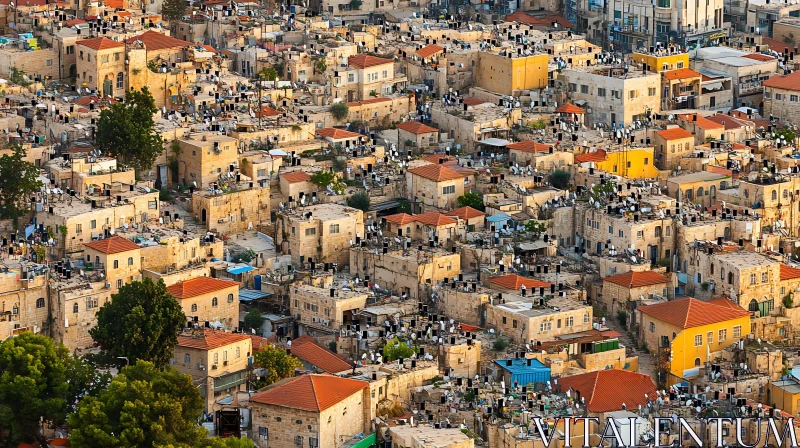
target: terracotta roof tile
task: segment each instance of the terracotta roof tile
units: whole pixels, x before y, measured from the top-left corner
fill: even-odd
[[[739,118],[724,114],[716,114],[710,117],[707,117],[708,120],[724,126],[726,130],[734,129],[738,129],[748,125],[747,121],[743,120]]]
[[[705,302],[692,298],[684,298],[676,300],[637,308],[641,312],[661,321],[666,322],[684,329],[722,322],[751,315],[741,307],[739,310],[727,308],[707,302]]]
[[[124,48],[124,44],[105,37],[97,37],[99,38],[86,39],[77,41],[77,45],[85,46],[95,50],[101,50],[113,48]]]
[[[780,281],[800,278],[800,269],[784,264],[780,264]]]
[[[405,213],[399,213],[391,215],[383,217],[386,221],[401,225],[405,225],[416,221],[413,216]]]
[[[768,61],[772,61],[776,59],[774,57],[759,53],[752,53],[744,56],[742,57],[754,60],[767,62]]]
[[[408,173],[426,178],[437,182],[465,178],[475,173],[472,171],[466,171],[460,172],[443,165],[435,164],[432,164],[408,170]]]
[[[703,116],[696,114],[679,114],[678,117],[689,122],[693,122],[697,126],[704,129],[716,129],[725,128],[721,124],[711,121]]]
[[[316,131],[316,133],[324,137],[334,139],[332,140],[347,139],[351,139],[361,137],[364,135],[340,129],[334,128],[323,128]]]
[[[599,149],[597,151],[583,154],[575,156],[574,159],[575,163],[598,162],[605,161],[607,154],[605,150]]]
[[[770,78],[762,83],[764,87],[768,87],[794,91],[800,91],[800,71],[796,71],[788,75],[778,75],[770,77]]]
[[[796,47],[791,47],[785,43],[771,38],[762,37],[762,44],[768,45],[770,49],[779,53],[783,53],[784,49],[788,49],[793,52]]]
[[[512,150],[516,150],[531,153],[548,152],[553,145],[537,142],[530,140],[523,141],[512,143],[506,146],[506,148]]]
[[[441,164],[448,165],[452,162],[457,162],[457,159],[453,156],[448,155],[444,154],[430,154],[425,156],[420,160],[423,160],[435,164]]]
[[[581,114],[585,114],[586,112],[585,110],[569,102],[563,104],[556,109],[556,113],[562,113]]]
[[[560,16],[553,14],[548,15],[544,17],[534,17],[521,11],[518,11],[505,16],[505,22],[518,22],[535,26],[552,27],[552,22],[557,22],[559,26],[568,29],[575,27],[575,24]]]
[[[681,68],[679,69],[671,70],[663,72],[662,75],[665,78],[672,81],[676,80],[694,78],[702,78],[701,74],[691,69],[687,68]]]
[[[73,26],[82,24],[86,24],[89,23],[84,20],[76,18],[77,19],[72,19],[65,22],[65,26],[69,27],[73,27]]]
[[[656,395],[655,385],[649,376],[624,370],[611,369],[560,378],[559,383],[562,390],[572,389],[584,400],[589,412],[598,413],[617,411],[622,410],[625,403],[627,410],[635,410],[639,405],[646,406],[647,402],[655,399]],[[645,398],[646,393],[649,398]]]
[[[719,297],[710,299],[707,303],[712,304],[735,310],[740,310],[744,308],[742,308],[731,300],[725,297]]]
[[[604,278],[603,281],[614,283],[626,287],[631,287],[636,288],[645,286],[649,286],[667,283],[669,281],[668,278],[657,272],[651,271],[635,272],[631,271],[629,272]]]
[[[386,64],[393,63],[392,59],[387,59],[371,56],[372,55],[360,54],[362,55],[352,56],[348,58],[348,65],[354,67],[361,69]]]
[[[336,373],[351,369],[353,366],[336,355],[329,350],[321,346],[311,337],[303,336],[292,341],[291,350],[292,355],[314,366],[318,369],[330,373]]]
[[[114,235],[108,238],[83,244],[86,246],[97,251],[108,255],[112,254],[141,249],[138,245],[127,239],[119,236]]]
[[[311,180],[311,176],[307,173],[303,171],[288,172],[290,173],[281,174],[281,177],[289,183],[296,183],[303,182]]]
[[[257,114],[257,116],[268,117],[278,116],[282,115],[282,113],[270,107],[266,106],[262,106],[260,111]]]
[[[422,58],[427,58],[444,50],[444,48],[435,44],[431,44],[421,48],[415,52]]]
[[[420,122],[416,121],[405,121],[407,122],[400,123],[395,126],[398,128],[417,135],[421,134],[438,132],[438,129],[428,126]]]
[[[677,126],[676,128],[667,129],[663,130],[657,132],[657,134],[666,140],[674,140],[688,138],[693,138],[693,134],[686,130]]]
[[[368,382],[324,374],[307,374],[292,378],[274,387],[257,394],[250,398],[250,402],[300,409],[317,412],[330,408],[345,399],[369,387]]]
[[[174,284],[168,287],[167,290],[171,295],[179,299],[189,298],[199,296],[208,293],[218,291],[235,286],[239,287],[239,282],[217,279],[203,276],[195,278]]]
[[[471,207],[467,206],[452,210],[446,213],[447,216],[455,216],[461,219],[468,219],[485,216],[485,213]]]
[[[404,225],[415,222],[418,222],[423,224],[437,226],[453,224],[458,222],[454,219],[437,212],[423,213],[425,214],[411,215],[402,213],[391,215],[384,217],[387,221],[400,225]]]
[[[144,44],[147,51],[154,51],[172,48],[182,48],[192,46],[195,44],[153,31],[148,31],[128,39],[126,42],[129,43],[140,41]]]
[[[237,333],[229,333],[222,331],[207,329],[200,329],[197,337],[184,334],[178,335],[178,346],[203,350],[210,350],[246,340],[251,338],[247,334]]]
[[[542,287],[549,288],[551,283],[544,282],[514,274],[508,274],[506,275],[493,277],[489,279],[489,282],[500,287],[511,290],[519,291],[523,285],[529,290]]]

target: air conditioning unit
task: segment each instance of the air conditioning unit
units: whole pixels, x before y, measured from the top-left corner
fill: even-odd
[[[316,317],[312,317],[312,322],[316,323],[317,321],[318,323],[318,318]]]
[[[197,367],[199,370],[204,371],[206,368],[207,367],[203,364],[198,364]]]

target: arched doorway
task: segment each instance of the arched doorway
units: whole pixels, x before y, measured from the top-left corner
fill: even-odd
[[[207,214],[206,209],[202,209],[201,212],[201,222],[204,223],[206,222],[207,218]]]

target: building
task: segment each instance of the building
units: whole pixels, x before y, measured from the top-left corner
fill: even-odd
[[[48,284],[49,268],[45,265],[8,259],[4,259],[0,264],[0,270],[7,275],[0,276],[0,318],[0,338],[5,340],[23,331],[29,331],[35,333],[44,333],[49,331],[50,327],[49,319],[50,295]]]
[[[688,154],[692,153],[695,143],[693,134],[686,130],[676,125],[668,125],[666,129],[655,132],[654,141],[656,150],[655,154],[657,166],[663,170],[673,170],[678,166],[681,158]]]
[[[687,68],[676,69],[662,72],[662,110],[691,109],[697,109],[700,103],[699,98],[701,94],[701,84],[703,75],[693,70],[689,69],[687,63]]]
[[[503,382],[513,388],[527,386],[532,389],[538,383],[547,383],[551,377],[551,370],[536,358],[509,358],[507,359],[495,359],[494,362],[499,366],[503,373]]]
[[[731,177],[724,174],[719,174],[708,171],[701,171],[694,173],[682,174],[667,178],[665,182],[667,187],[667,194],[681,202],[686,201],[706,207],[710,207],[716,203],[716,192],[722,189],[723,182],[731,182]]]
[[[263,182],[263,186],[248,181],[235,182],[231,179],[225,183],[218,185],[216,189],[201,190],[195,191],[191,198],[191,211],[195,218],[207,229],[224,234],[230,234],[253,228],[269,216],[270,190],[268,182]]]
[[[649,376],[629,371],[614,369],[610,369],[559,378],[559,383],[563,392],[570,389],[575,400],[583,403],[590,414],[601,414],[626,409],[635,410],[639,406],[646,406],[649,401],[653,401],[657,398],[655,385]]]
[[[131,241],[115,235],[104,239],[84,244],[84,250],[85,266],[91,269],[104,272],[107,284],[108,283],[115,293],[125,284],[141,280],[142,259],[140,247]]]
[[[177,299],[186,316],[197,322],[207,322],[213,327],[219,327],[230,330],[239,326],[239,282],[203,277],[198,277],[180,282],[167,287],[167,292]]]
[[[291,341],[291,354],[302,362],[306,372],[315,373],[326,373],[335,374],[348,371],[352,369],[353,365],[332,352],[327,348],[323,346],[311,337],[306,335],[295,339]]]
[[[695,145],[701,145],[713,140],[722,140],[724,137],[724,125],[708,119],[698,114],[679,114],[678,120],[681,127],[687,130],[694,135]]]
[[[386,59],[365,54],[348,57],[346,67],[338,67],[334,74],[333,84],[333,97],[341,98],[348,102],[364,100],[374,97],[389,96],[405,86],[407,79],[403,74],[394,74],[394,60]]]
[[[461,273],[461,256],[441,248],[429,248],[427,244],[421,249],[413,246],[405,250],[387,250],[383,253],[376,254],[373,248],[363,247],[354,247],[350,249],[350,271],[361,278],[367,278],[382,288],[390,290],[399,296],[415,299],[420,299],[428,296],[434,286],[447,279],[453,279]]]
[[[407,199],[421,205],[424,210],[445,210],[454,208],[457,204],[457,198],[469,190],[470,181],[475,171],[447,166],[440,164],[429,164],[417,168],[409,169],[406,176],[406,183]]]
[[[800,123],[800,82],[800,72],[795,72],[784,75],[777,75],[763,82],[764,91],[763,94],[763,115],[778,118],[781,122]]]
[[[413,448],[473,448],[475,445],[474,440],[463,433],[461,429],[457,428],[434,428],[429,425],[411,426],[405,425],[390,427],[389,431],[392,447]]]
[[[664,299],[668,297],[668,290],[670,286],[670,280],[659,272],[649,271],[632,271],[625,273],[603,278],[602,305],[606,307],[609,315],[615,316],[618,310],[627,310],[630,302],[637,302],[643,297],[650,300]]]
[[[607,151],[602,149],[575,156],[574,161],[576,165],[591,167],[604,171],[607,173],[631,179],[642,179],[658,177],[659,172],[655,164],[654,148],[650,147],[635,147],[612,151]]]
[[[425,152],[431,147],[435,148],[438,147],[438,129],[426,125],[417,121],[407,121],[396,125],[398,132],[398,141],[401,147],[414,147],[416,152]]]
[[[253,431],[256,444],[261,448],[274,447],[304,446],[323,448],[336,448],[357,434],[370,433],[370,409],[369,384],[364,381],[338,377],[330,375],[306,374],[282,381],[256,394],[250,398]]]
[[[740,107],[744,106],[758,109],[761,105],[763,94],[763,82],[769,79],[777,70],[778,60],[770,56],[742,51],[724,46],[698,48],[695,56],[694,69],[699,72],[704,73],[707,69],[731,78],[733,86],[734,107]]]
[[[359,320],[357,313],[366,307],[368,295],[363,292],[346,289],[338,289],[334,288],[326,289],[308,285],[293,285],[289,291],[289,309],[297,324],[331,333],[344,325],[356,324]]]
[[[721,302],[705,302],[692,298],[684,298],[653,305],[641,306],[636,309],[636,321],[640,327],[638,337],[646,343],[649,350],[661,364],[668,366],[660,375],[664,375],[660,380],[670,384],[699,375],[699,368],[711,361],[712,354],[716,353],[737,342],[750,333],[750,313],[732,303],[728,305]]]
[[[445,213],[448,216],[456,218],[465,224],[467,232],[473,232],[485,229],[485,213],[471,207],[467,206],[451,210]]]
[[[486,314],[486,327],[494,329],[517,343],[534,343],[531,341],[544,342],[553,340],[558,336],[592,329],[592,307],[573,299],[557,297],[546,300],[536,290],[536,297],[533,292],[524,296],[519,293],[502,293],[502,298],[486,304],[484,309]]]
[[[307,261],[313,260],[320,263],[339,263],[345,266],[349,261],[349,249],[353,241],[364,234],[364,213],[360,210],[336,204],[315,204],[299,209],[280,213],[276,222],[276,245],[285,253],[291,254],[292,263],[300,265]]]
[[[180,152],[177,156],[178,168],[178,182],[183,185],[194,186],[199,189],[203,189],[220,180],[220,175],[232,172],[239,168],[238,153],[238,142],[235,138],[214,133],[200,133],[176,140],[180,147]]]
[[[437,212],[430,212],[414,215],[402,213],[386,216],[381,219],[385,221],[387,234],[410,238],[414,241],[422,241],[426,246],[432,237],[437,244],[440,239],[443,245],[446,241],[456,240],[459,237],[458,220],[447,215]]]
[[[125,84],[126,62],[125,47],[123,43],[104,37],[98,37],[77,41],[77,78],[84,87],[102,92],[103,96],[123,97],[126,90]]]
[[[235,394],[246,385],[248,367],[252,364],[252,341],[249,335],[232,333],[202,328],[190,328],[178,336],[178,343],[173,353],[172,366],[182,373],[192,376],[193,384],[197,385],[205,402],[205,412],[211,413],[223,407],[218,402]]]
[[[527,56],[516,54],[503,55],[482,51],[478,55],[478,60],[474,78],[476,86],[498,94],[518,96],[520,91],[544,88],[548,86],[548,63],[549,59],[547,54],[539,54]]]

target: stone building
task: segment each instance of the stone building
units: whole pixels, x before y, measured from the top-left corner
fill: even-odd
[[[228,136],[214,133],[200,133],[176,140],[180,147],[180,152],[177,156],[178,166],[178,177],[176,181],[183,185],[194,185],[199,189],[207,188],[210,184],[218,181],[222,173],[227,174],[235,171],[239,167],[238,156],[238,143],[236,139]]]
[[[615,316],[617,311],[626,310],[629,302],[636,302],[642,297],[652,300],[667,298],[670,287],[670,280],[659,272],[650,271],[630,272],[603,278],[603,289],[601,301],[604,307],[607,307],[608,315]]]
[[[105,37],[98,37],[77,41],[77,55],[76,59],[77,79],[83,87],[102,92],[103,96],[122,97],[126,89],[126,57],[124,44]]]
[[[441,164],[430,164],[407,170],[406,183],[407,199],[419,204],[426,210],[443,210],[454,208],[457,204],[457,198],[469,190],[471,178],[475,173],[471,170],[462,169]]]
[[[426,243],[422,250],[415,246],[405,250],[396,249],[376,254],[373,248],[363,247],[354,247],[350,249],[350,272],[362,278],[367,278],[384,289],[389,289],[396,295],[413,299],[420,299],[425,298],[432,288],[446,279],[452,280],[461,274],[460,255],[440,248],[429,248]]]
[[[729,176],[708,171],[701,171],[699,172],[683,174],[670,177],[663,181],[667,188],[666,193],[670,196],[681,202],[687,201],[708,208],[715,204],[717,200],[716,192],[722,189],[723,183],[726,185],[733,179]]]
[[[680,159],[694,150],[694,136],[686,130],[675,125],[668,125],[666,129],[656,132],[654,137],[656,165],[663,170],[674,170],[679,164]]]
[[[29,262],[22,262],[10,259],[5,259],[0,264],[0,272],[6,273],[0,277],[0,339],[5,340],[23,331],[29,331],[35,333],[47,333],[50,328],[49,317],[50,297],[48,287],[48,281],[49,270],[47,266]]]
[[[251,182],[243,181],[239,183],[230,182],[224,189],[195,191],[191,200],[191,207],[192,213],[201,223],[204,227],[210,230],[224,234],[236,233],[247,229],[251,229],[268,218],[270,214],[270,189],[267,183],[263,187]]]
[[[505,95],[518,95],[520,91],[545,88],[548,84],[548,54],[538,54],[526,56],[519,54],[500,55],[481,50],[478,54],[478,62],[474,76],[476,86],[489,91]]]
[[[192,376],[193,383],[198,387],[205,402],[205,412],[213,412],[223,407],[217,403],[220,399],[233,395],[246,386],[247,370],[251,363],[252,341],[249,335],[230,333],[204,328],[192,328],[184,331],[178,338],[178,343],[173,353],[172,366],[182,373]]]
[[[400,147],[408,149],[414,148],[414,152],[425,152],[431,148],[437,148],[439,140],[439,133],[438,129],[426,125],[417,121],[406,121],[396,125],[398,132],[398,140]],[[408,143],[411,142],[410,148]]]
[[[414,242],[418,241],[427,246],[430,240],[434,240],[434,242],[443,244],[447,241],[452,241],[456,239],[460,236],[458,220],[438,212],[430,212],[426,213],[413,215],[402,213],[386,216],[382,218],[386,224],[385,232],[390,235],[394,235],[400,237],[410,238]]]
[[[112,299],[110,285],[96,273],[92,272],[85,277],[76,275],[68,279],[66,274],[59,274],[59,280],[50,288],[50,314],[52,318],[51,336],[56,342],[64,344],[71,351],[88,348],[93,344],[93,340],[88,331],[97,324],[96,314],[100,307]]]
[[[239,288],[240,284],[236,282],[205,277],[199,277],[179,282],[167,287],[167,291],[178,300],[186,316],[197,322],[208,322],[213,327],[219,327],[230,330],[239,326]]]
[[[314,204],[301,209],[287,210],[279,214],[276,224],[276,244],[283,252],[291,255],[292,263],[300,265],[311,260],[320,263],[330,262],[345,265],[349,262],[349,255],[348,250],[357,238],[364,236],[364,213],[360,210],[336,204]]]
[[[796,123],[800,122],[800,74],[796,71],[786,75],[777,75],[763,82],[763,105],[764,116],[773,116],[781,121]]]
[[[489,303],[485,304],[486,322],[486,327],[493,328],[516,343],[530,343],[534,341],[543,342],[552,340],[557,336],[592,329],[592,307],[569,298],[555,297],[546,300],[536,290],[536,295],[530,294],[523,296],[518,293],[502,293],[502,298]]]
[[[306,285],[293,285],[289,291],[289,310],[298,324],[325,331],[331,332],[338,329],[344,325],[354,324],[358,322],[357,312],[364,309],[367,304],[368,294],[347,289],[339,289],[333,288],[327,289]]]
[[[355,435],[362,433],[371,433],[370,427],[369,384],[363,381],[324,374],[306,374],[279,382],[256,394],[250,398],[253,432],[256,444],[261,448],[272,447],[288,447],[293,446],[315,448],[334,448],[340,446]]]

